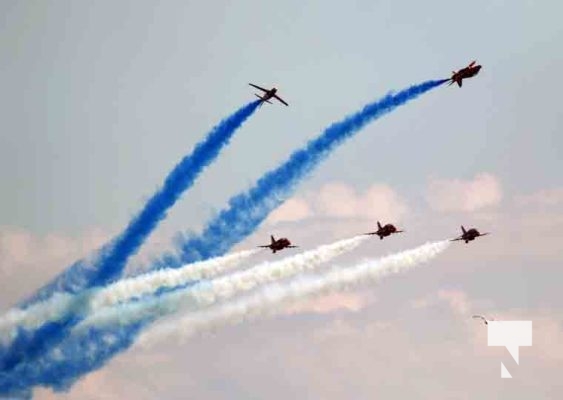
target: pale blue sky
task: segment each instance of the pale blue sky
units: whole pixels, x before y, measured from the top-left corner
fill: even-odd
[[[208,214],[210,205],[217,206],[333,121],[391,90],[427,79],[443,77],[476,57],[484,66],[481,74],[462,89],[442,88],[363,131],[357,139],[338,150],[303,188],[311,188],[328,180],[345,180],[362,188],[375,180],[389,182],[415,196],[428,176],[467,177],[483,169],[498,174],[512,192],[524,192],[561,184],[561,121],[557,95],[562,86],[560,44],[563,37],[560,2],[530,2],[475,1],[456,5],[450,2],[344,2],[329,5],[324,2],[230,2],[70,1],[2,1],[0,49],[2,124],[0,156],[0,177],[4,188],[0,210],[2,225],[17,226],[43,233],[54,230],[75,233],[94,225],[118,230],[153,191],[171,167],[215,123],[253,95],[246,82],[278,86],[292,107],[266,107],[241,130],[230,148],[177,209],[172,227],[188,228]]]

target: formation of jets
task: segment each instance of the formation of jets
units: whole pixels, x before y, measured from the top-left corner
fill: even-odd
[[[275,239],[273,235],[271,237],[271,243],[267,245],[256,246],[262,248],[267,248],[271,249],[273,254],[286,248],[294,248],[299,247],[292,245],[290,240],[286,238]],[[381,225],[380,221],[377,221],[378,230],[377,231],[365,233],[364,235],[375,235],[379,236],[380,240],[393,234],[404,232],[403,230],[399,230],[392,224]],[[467,230],[461,225],[462,235],[450,241],[459,241],[463,240],[467,243],[474,240],[478,237],[487,235],[490,233],[480,233],[476,228],[471,228]]]
[[[450,80],[450,85],[455,82],[461,88],[463,80],[473,77],[478,74],[482,66],[477,64],[476,61],[472,61],[468,66],[457,71],[453,71]],[[287,102],[277,95],[278,89],[275,87],[268,89],[249,82],[249,85],[261,91],[261,94],[254,94],[261,100],[261,104],[265,102],[272,104],[271,99],[275,99],[288,107]],[[383,226],[377,220],[377,231],[365,233],[365,235],[377,235],[381,240],[393,234],[404,232],[403,230],[398,230],[394,225],[389,223]],[[273,254],[286,248],[293,248],[299,246],[293,246],[290,241],[286,238],[275,239],[272,235],[270,245],[258,246],[258,247],[271,249]],[[490,233],[480,233],[477,229],[473,228],[467,230],[461,225],[462,235],[451,241],[463,241],[467,243],[474,240],[478,237],[487,235]]]
[[[482,65],[477,65],[476,61],[472,61],[468,66],[457,71],[453,71],[448,85],[455,83],[461,88],[464,80],[475,76],[481,71]],[[269,89],[250,83],[249,85],[262,92],[259,94],[254,95],[260,99],[261,104],[265,102],[272,104],[270,100],[275,99],[288,107],[287,102],[277,95],[278,90],[275,86]],[[377,230],[372,232],[365,233],[364,235],[377,235],[381,240],[394,234],[404,232],[403,230],[399,230],[396,226],[390,223],[383,225],[377,220]],[[490,233],[481,233],[475,228],[466,229],[462,224],[461,228],[462,234],[458,237],[450,240],[453,241],[464,241],[466,244],[482,236],[488,235]],[[293,248],[298,247],[291,244],[290,240],[286,238],[275,239],[272,234],[270,245],[257,246],[261,248],[268,248],[274,253],[287,248]],[[494,319],[488,319],[481,315],[473,315],[472,318],[481,320],[487,326],[489,321]]]

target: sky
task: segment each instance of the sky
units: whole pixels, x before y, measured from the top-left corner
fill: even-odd
[[[234,194],[244,189],[328,125],[390,91],[430,79],[444,78],[476,58],[483,67],[479,75],[459,87],[440,87],[365,128],[332,155],[257,232],[236,248],[243,249],[267,242],[270,234],[287,237],[307,248],[374,229],[377,220],[395,222],[406,230],[403,236],[369,242],[334,263],[343,266],[458,234],[461,223],[493,234],[467,246],[457,243],[430,264],[405,274],[304,303],[270,317],[207,332],[183,342],[172,340],[147,349],[131,349],[63,394],[38,389],[36,398],[176,398],[237,399],[260,398],[438,398],[558,398],[563,392],[556,373],[563,365],[563,304],[558,283],[562,281],[563,197],[563,122],[558,95],[563,87],[561,3],[524,1],[348,1],[328,4],[322,1],[244,2],[144,1],[0,1],[0,179],[3,188],[0,200],[0,310],[4,311],[79,258],[98,248],[129,221],[176,163],[218,121],[254,97],[249,81],[262,86],[277,86],[290,107],[267,105],[248,121],[221,156],[182,198],[130,268],[170,247],[175,232],[199,229]],[[486,329],[469,317],[476,312],[502,319],[531,319],[534,323],[534,346],[521,350],[520,365],[511,364],[507,351],[486,346]],[[511,381],[498,378],[501,359],[515,376]],[[263,253],[252,260],[257,263],[272,256]]]

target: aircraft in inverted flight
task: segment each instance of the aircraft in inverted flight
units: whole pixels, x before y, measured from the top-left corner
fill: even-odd
[[[257,85],[250,83],[249,84],[249,85],[264,92],[262,95],[256,94],[255,95],[259,98],[261,99],[261,103],[266,102],[270,103],[271,105],[270,99],[274,98],[276,99],[287,106],[288,106],[288,103],[287,103],[280,97],[276,94],[278,89],[274,87],[270,89],[266,89]]]
[[[462,235],[457,238],[450,240],[453,241],[459,241],[463,240],[466,244],[467,243],[474,240],[478,237],[487,235],[490,233],[480,233],[477,229],[473,228],[467,230],[462,226],[461,225]]]
[[[299,247],[297,246],[292,245],[290,241],[286,238],[281,238],[276,240],[272,234],[271,236],[271,243],[268,245],[257,246],[260,248],[267,248],[271,249],[273,253],[275,253],[282,250],[286,248],[295,248]]]
[[[482,66],[480,65],[476,65],[476,61],[472,61],[467,67],[463,68],[458,71],[453,71],[452,74],[449,85],[453,83],[457,83],[459,87],[462,87],[462,83],[463,79],[470,78],[478,74]]]
[[[364,235],[378,235],[381,241],[384,237],[390,236],[392,234],[404,232],[403,230],[397,230],[397,228],[392,224],[387,224],[383,227],[379,221],[377,221],[378,230],[374,232],[367,233]]]

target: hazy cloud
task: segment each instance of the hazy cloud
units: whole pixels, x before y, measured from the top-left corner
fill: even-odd
[[[23,297],[31,293],[53,276],[67,267],[73,262],[88,255],[92,251],[98,248],[109,239],[109,235],[98,229],[93,229],[79,236],[73,236],[51,233],[43,236],[34,235],[22,229],[0,228],[0,279],[4,282],[10,281],[10,285],[4,286],[0,297],[0,309],[5,309]]]
[[[317,298],[296,303],[290,306],[286,309],[286,313],[290,314],[305,313],[327,314],[336,311],[345,311],[356,312],[361,310],[368,304],[368,300],[366,296],[359,293],[348,292],[346,293],[334,293]]]
[[[430,207],[437,211],[450,212],[460,211],[469,212],[498,205],[502,199],[502,189],[499,180],[493,175],[489,173],[482,173],[477,175],[472,180],[450,179],[432,179],[429,183],[426,197]]]
[[[522,195],[516,196],[515,200],[516,204],[520,206],[542,207],[551,207],[561,205],[563,205],[563,188],[555,188],[551,189],[544,189],[531,194],[526,195]]]
[[[310,206],[307,201],[299,197],[295,197],[288,200],[279,207],[269,216],[268,221],[273,224],[280,222],[291,222],[300,220],[308,218],[312,215],[312,211]]]
[[[357,190],[351,186],[340,182],[334,182],[323,185],[317,192],[294,198],[287,201],[274,212],[267,221],[271,223],[290,221],[296,221],[316,216],[321,217],[338,219],[355,218],[363,218],[398,221],[409,211],[406,202],[394,189],[384,184],[373,185],[363,192]]]

